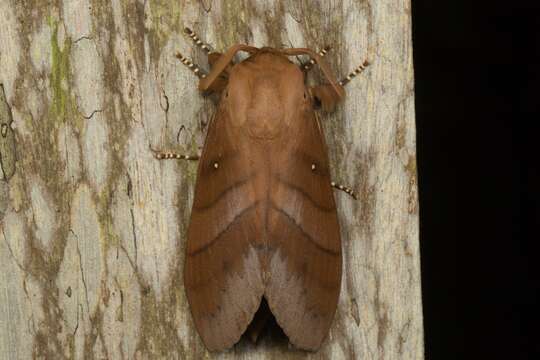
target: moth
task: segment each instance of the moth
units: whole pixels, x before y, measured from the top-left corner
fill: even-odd
[[[199,91],[220,94],[217,110],[209,125],[201,156],[155,151],[156,159],[199,160],[198,173],[188,232],[184,272],[184,285],[194,323],[206,347],[212,351],[224,350],[233,346],[247,329],[264,298],[272,314],[292,344],[301,349],[317,350],[328,333],[337,307],[342,275],[342,258],[339,225],[332,188],[336,188],[356,197],[350,188],[331,182],[327,150],[317,110],[332,111],[345,94],[343,86],[367,67],[367,61],[338,82],[323,58],[328,48],[318,53],[306,48],[279,49],[267,47],[260,48],[239,44],[232,46],[224,53],[215,52],[187,27],[186,32],[196,44],[206,52],[211,70],[207,73],[178,52],[177,57],[199,77]],[[327,83],[311,87],[305,84],[305,74],[316,63],[322,71]],[[290,61],[289,56],[309,55],[309,63],[299,66]],[[234,62],[237,52],[247,52],[249,56],[244,61]]]

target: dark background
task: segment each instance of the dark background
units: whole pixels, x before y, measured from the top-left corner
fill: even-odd
[[[448,7],[447,11],[441,11],[441,4],[433,1],[418,1],[412,0],[413,30],[413,50],[414,54],[418,168],[420,211],[420,239],[421,253],[425,346],[426,359],[457,359],[462,353],[463,342],[458,337],[456,272],[457,226],[456,221],[457,187],[456,152],[452,142],[457,130],[459,120],[463,118],[465,105],[463,95],[460,89],[462,86],[456,62],[462,61],[462,47],[460,30],[450,24],[461,15],[455,15],[460,11],[457,6]]]
[[[533,3],[492,1],[449,2],[412,0],[420,211],[420,234],[426,359],[501,358],[537,358],[540,353],[540,320],[537,316],[540,254],[533,244],[540,239],[539,189],[540,137],[538,110],[540,102],[539,6]]]

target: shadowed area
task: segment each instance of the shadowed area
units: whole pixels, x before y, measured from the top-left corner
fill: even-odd
[[[242,346],[242,342],[248,341],[254,344],[260,342],[264,342],[271,346],[288,346],[289,341],[286,335],[278,324],[275,318],[271,312],[266,300],[263,296],[259,307],[252,321],[249,325],[246,331],[242,336],[239,345]]]

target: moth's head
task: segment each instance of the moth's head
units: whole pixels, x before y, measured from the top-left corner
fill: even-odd
[[[297,48],[284,49],[264,48],[260,49],[245,45],[235,45],[222,55],[214,65],[211,73],[198,85],[201,90],[212,89],[222,91],[222,106],[227,107],[235,124],[240,125],[250,121],[255,122],[254,128],[262,127],[254,132],[264,137],[272,137],[286,124],[303,109],[310,108],[313,101],[320,103],[325,110],[331,110],[344,95],[343,87],[337,84],[334,76],[320,55],[309,49]],[[304,79],[304,74],[300,67],[289,60],[290,56],[309,55],[320,67],[328,83],[318,86],[307,88]],[[233,58],[238,51],[246,51],[251,55],[245,60],[233,66]]]
[[[298,117],[299,113],[306,111],[311,106],[308,92],[304,83],[304,75],[298,66],[293,63],[284,55],[272,49],[263,48],[245,60],[235,65],[230,72],[227,85],[222,93],[222,106],[225,106],[234,125],[245,125],[252,136],[259,138],[273,138]]]

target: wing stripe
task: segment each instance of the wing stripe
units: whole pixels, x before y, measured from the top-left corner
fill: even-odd
[[[226,227],[222,230],[210,241],[204,245],[190,252],[188,252],[188,256],[192,257],[197,255],[203,252],[213,245],[219,240],[221,239],[223,235],[227,233],[231,228],[234,225],[241,220],[241,218],[257,207],[260,201],[255,201],[254,203],[244,209],[240,212],[228,223]]]
[[[284,216],[293,226],[300,230],[304,237],[308,239],[310,243],[312,243],[315,247],[323,252],[333,256],[340,256],[341,252],[322,246],[315,241],[312,236],[305,231],[301,225],[297,223],[293,217],[292,217],[286,212],[278,207],[273,203],[270,204],[271,208],[276,211],[280,214]]]
[[[213,200],[206,204],[202,205],[193,206],[193,210],[194,209],[198,211],[203,211],[208,209],[214,206],[220,200],[230,192],[236,189],[237,188],[242,186],[251,181],[254,175],[255,174],[251,174],[251,175],[244,179],[235,182],[226,188],[221,191]]]
[[[303,189],[291,183],[279,176],[279,174],[274,177],[279,181],[277,182],[281,183],[287,187],[290,188],[299,193],[305,198],[309,200],[310,204],[311,202],[314,207],[324,212],[330,212],[335,210],[335,206],[331,205],[329,206],[325,206],[315,201],[312,196]]]

